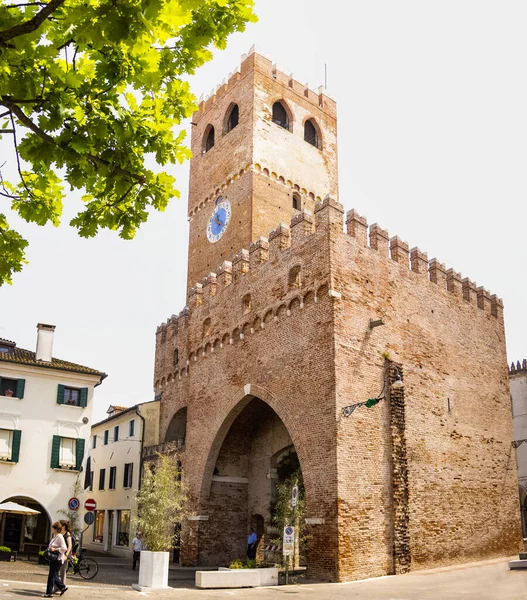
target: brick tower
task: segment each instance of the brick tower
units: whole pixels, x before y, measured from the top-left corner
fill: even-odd
[[[268,59],[252,51],[236,72],[205,101],[194,116],[189,207],[190,224],[188,305],[157,328],[154,386],[161,398],[160,425],[161,450],[175,453],[192,499],[192,515],[182,524],[181,563],[223,566],[245,555],[249,526],[258,533],[260,559],[268,542],[281,534],[273,529],[272,516],[280,482],[293,467],[301,470],[306,508],[305,523],[310,540],[306,558],[309,575],[324,580],[343,581],[515,553],[520,539],[517,486],[512,439],[502,300],[396,237],[351,210],[346,216],[337,198],[336,105],[322,90],[316,94],[272,66]]]
[[[313,212],[316,203],[328,194],[337,196],[336,104],[320,87],[318,94],[278,70],[269,59],[251,50],[238,69],[203,101],[193,119],[189,196],[190,239],[189,244],[188,287],[192,286],[237,252],[261,236],[267,236],[270,230],[281,222],[289,223],[293,215],[304,208]],[[219,197],[230,204],[231,219],[220,239],[211,243],[207,237],[207,226]]]

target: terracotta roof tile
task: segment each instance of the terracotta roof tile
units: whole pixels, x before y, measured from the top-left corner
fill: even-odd
[[[52,368],[61,370],[96,375],[100,376],[104,379],[107,375],[104,373],[92,368],[53,357],[51,362],[36,361],[36,352],[15,347],[12,352],[0,353],[0,362],[14,363],[47,368]]]

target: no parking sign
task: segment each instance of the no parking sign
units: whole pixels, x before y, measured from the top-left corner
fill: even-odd
[[[80,506],[80,502],[78,498],[74,497],[73,497],[69,499],[68,504],[68,508],[73,511],[77,511]]]

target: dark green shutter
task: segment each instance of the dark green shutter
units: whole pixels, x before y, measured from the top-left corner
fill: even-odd
[[[13,433],[12,449],[11,458],[11,462],[18,462],[19,460],[20,447],[21,435],[21,430],[14,430]]]
[[[60,384],[58,386],[57,399],[57,403],[60,404],[64,404],[64,396],[65,386]]]
[[[80,470],[82,465],[82,461],[84,456],[85,443],[85,439],[77,439],[76,444],[76,470]]]
[[[25,383],[25,379],[19,379],[17,380],[16,393],[16,397],[20,399],[24,397]]]
[[[59,468],[60,443],[61,437],[54,435],[52,443],[51,460],[50,464],[51,468]]]
[[[88,392],[88,388],[81,388],[80,391],[80,407],[86,408],[85,407],[87,406]]]

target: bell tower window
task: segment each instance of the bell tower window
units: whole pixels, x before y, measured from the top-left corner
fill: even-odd
[[[290,125],[288,115],[284,106],[279,100],[273,104],[272,111],[272,119],[274,123],[284,128],[289,130]]]
[[[215,136],[214,127],[210,124],[205,131],[203,147],[203,154],[207,153],[210,150],[214,147],[215,141]]]
[[[225,133],[229,132],[237,126],[239,122],[239,108],[237,104],[234,104],[228,113],[228,116],[225,129]]]
[[[305,122],[304,127],[304,140],[308,143],[320,149],[319,141],[319,137],[314,121],[310,119]]]
[[[293,209],[297,210],[301,210],[302,205],[301,201],[301,197],[299,193],[294,191],[293,195],[292,206],[293,204]]]

